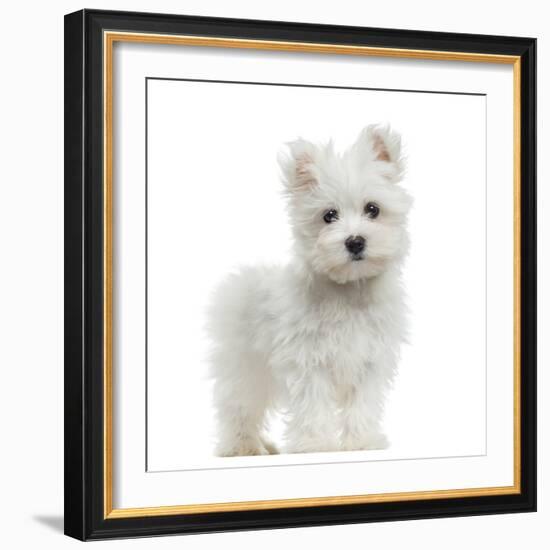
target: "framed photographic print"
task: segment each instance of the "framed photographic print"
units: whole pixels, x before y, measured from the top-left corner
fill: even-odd
[[[536,382],[535,39],[85,10],[65,17],[65,533],[81,540],[529,511],[536,509]]]

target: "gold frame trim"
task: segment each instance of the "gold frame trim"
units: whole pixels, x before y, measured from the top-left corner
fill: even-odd
[[[108,519],[158,516],[231,511],[258,510],[367,503],[373,503],[517,494],[521,493],[520,372],[521,333],[520,282],[521,256],[520,251],[521,201],[521,62],[519,56],[342,45],[193,36],[104,31],[103,42],[104,98],[103,102],[104,116],[104,367],[104,518]],[[113,339],[112,330],[113,307],[112,303],[113,237],[112,229],[113,203],[113,157],[112,144],[113,122],[113,46],[115,42],[133,42],[158,44],[232,48],[349,55],[506,64],[513,64],[514,172],[514,405],[514,484],[511,486],[340,496],[216,503],[117,509],[113,508],[112,414],[113,408],[112,373],[113,369],[112,350]]]

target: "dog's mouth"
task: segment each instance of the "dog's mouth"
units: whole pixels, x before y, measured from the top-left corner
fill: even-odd
[[[364,260],[364,256],[361,252],[360,254],[355,254],[351,255],[351,261],[354,262],[360,261]]]

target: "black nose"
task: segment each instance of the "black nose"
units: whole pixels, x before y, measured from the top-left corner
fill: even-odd
[[[359,254],[364,250],[366,242],[364,238],[360,236],[350,236],[345,240],[345,245],[348,251],[354,254]]]

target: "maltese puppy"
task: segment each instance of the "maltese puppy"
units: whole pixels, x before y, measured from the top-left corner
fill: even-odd
[[[242,268],[237,274],[232,274],[217,288],[208,316],[208,332],[213,344],[210,359],[218,426],[216,455],[223,456],[263,455],[278,452],[266,435],[267,413],[277,409],[285,413],[285,452],[300,453],[330,451],[381,449],[389,445],[381,427],[384,400],[396,371],[400,346],[405,338],[404,299],[400,270],[408,247],[406,224],[411,198],[399,184],[404,169],[399,135],[387,127],[370,125],[362,131],[354,144],[340,155],[331,144],[317,145],[301,139],[288,144],[288,151],[279,155],[294,242],[292,260],[284,267],[262,266]]]

